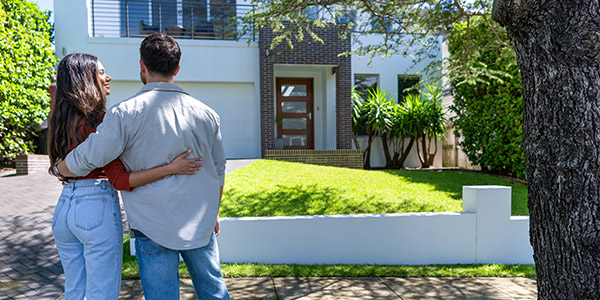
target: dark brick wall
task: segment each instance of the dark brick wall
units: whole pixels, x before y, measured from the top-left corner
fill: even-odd
[[[292,162],[329,166],[350,168],[357,169],[363,169],[363,155],[361,150],[267,150],[264,158],[268,159]]]
[[[296,42],[292,51],[283,46],[272,50],[269,50],[274,35],[270,29],[263,29],[259,34],[260,68],[260,94],[261,102],[260,106],[261,116],[261,151],[263,158],[267,150],[273,150],[275,145],[275,102],[274,64],[286,64],[335,65],[337,70],[336,79],[336,97],[337,149],[351,149],[352,130],[351,115],[351,56],[337,56],[341,53],[351,49],[350,39],[339,39],[338,34],[338,27],[334,25],[324,28],[317,28],[313,30],[326,42],[322,44],[306,40],[301,43]]]

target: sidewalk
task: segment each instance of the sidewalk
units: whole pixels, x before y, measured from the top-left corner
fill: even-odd
[[[58,254],[54,246],[51,229],[53,211],[61,190],[61,185],[56,179],[44,172],[23,176],[6,173],[0,173],[0,300],[9,299],[63,299],[64,277]],[[383,299],[536,299],[536,291],[535,280],[526,278],[396,278],[392,277],[378,278],[305,278],[283,277],[258,277],[254,278],[225,278],[232,299]],[[122,286],[120,299],[144,299],[140,281],[124,280]],[[181,284],[181,299],[196,299],[190,279],[182,279]],[[252,161],[228,161],[228,172]]]
[[[261,299],[268,300],[298,299],[313,300],[345,300],[354,299],[358,300],[379,299],[443,299],[447,300],[470,299],[488,300],[497,299],[536,299],[535,280],[527,278],[398,278],[391,277],[377,278],[315,278],[271,277],[257,277],[253,278],[225,278],[232,299],[237,300]],[[135,280],[123,280],[120,299],[144,299],[140,282]],[[196,299],[191,280],[182,278],[180,285],[181,299]]]

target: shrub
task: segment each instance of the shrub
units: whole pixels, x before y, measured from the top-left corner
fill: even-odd
[[[478,51],[474,51],[470,54],[475,56],[477,63],[487,67],[492,73],[503,74],[492,80],[486,78],[479,81],[466,81],[456,78],[451,81],[451,88],[455,103],[449,109],[457,115],[452,120],[459,136],[464,137],[460,144],[464,152],[474,164],[479,164],[483,169],[495,173],[524,178],[525,162],[521,145],[522,137],[523,104],[521,90],[521,81],[514,51],[510,47],[494,48],[485,46],[492,44],[491,39],[497,39],[496,34],[508,44],[508,39],[505,32],[498,26],[494,26],[494,31],[490,30],[488,23],[481,19],[476,18],[471,20],[470,41]],[[469,42],[466,23],[456,23],[448,41],[449,54],[464,52]]]
[[[34,151],[34,141],[40,129],[40,125],[48,116],[50,99],[47,90],[50,84],[56,61],[51,46],[52,27],[48,21],[50,13],[41,11],[34,3],[23,0],[1,0],[0,5],[0,165],[12,159],[17,155]]]

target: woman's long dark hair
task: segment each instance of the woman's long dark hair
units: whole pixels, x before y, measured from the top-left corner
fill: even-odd
[[[71,149],[80,143],[85,139],[79,128],[83,119],[84,127],[94,128],[102,121],[102,114],[105,109],[105,93],[99,77],[97,57],[88,54],[74,53],[66,56],[59,63],[57,72],[55,102],[50,114],[48,133],[48,150],[51,166],[64,159]],[[48,170],[52,175],[56,175],[52,167]]]

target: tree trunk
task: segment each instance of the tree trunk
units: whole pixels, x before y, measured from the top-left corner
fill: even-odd
[[[527,169],[526,173],[528,184],[528,205],[530,213],[530,240],[533,247],[537,273],[538,299],[598,299],[600,295],[600,71],[600,24],[598,20],[600,5],[598,0],[545,1],[517,0],[495,0],[493,17],[506,28],[516,51],[518,63],[521,73],[524,105],[523,143]]]
[[[385,158],[386,164],[386,168],[390,168],[392,164],[391,154],[390,154],[388,142],[387,137],[387,133],[383,133],[381,136],[382,140],[382,144]]]
[[[435,135],[434,137],[430,137],[428,140],[428,144],[427,157],[429,166],[433,166],[435,157],[437,153],[437,138]],[[432,143],[434,146],[434,150],[435,150],[432,154],[430,149],[432,145]],[[433,142],[432,141],[433,138]]]
[[[374,137],[371,133],[368,133],[368,142],[364,152],[363,153],[363,157],[364,167],[365,169],[369,169],[371,168],[370,163],[371,148]]]
[[[415,140],[413,137],[411,137],[407,146],[405,150],[403,146],[401,150],[403,152],[398,160],[398,164],[400,167],[400,168],[404,167],[404,163],[410,152],[412,147]],[[402,146],[404,145],[404,142],[403,141]]]
[[[353,134],[353,141],[357,150],[361,150],[360,145],[358,141],[357,136]]]
[[[427,156],[428,152],[426,145],[426,136],[427,135],[423,134],[420,139],[421,145],[421,149],[419,152],[419,138],[417,141],[417,152],[421,163],[421,167],[424,168],[429,168]]]

